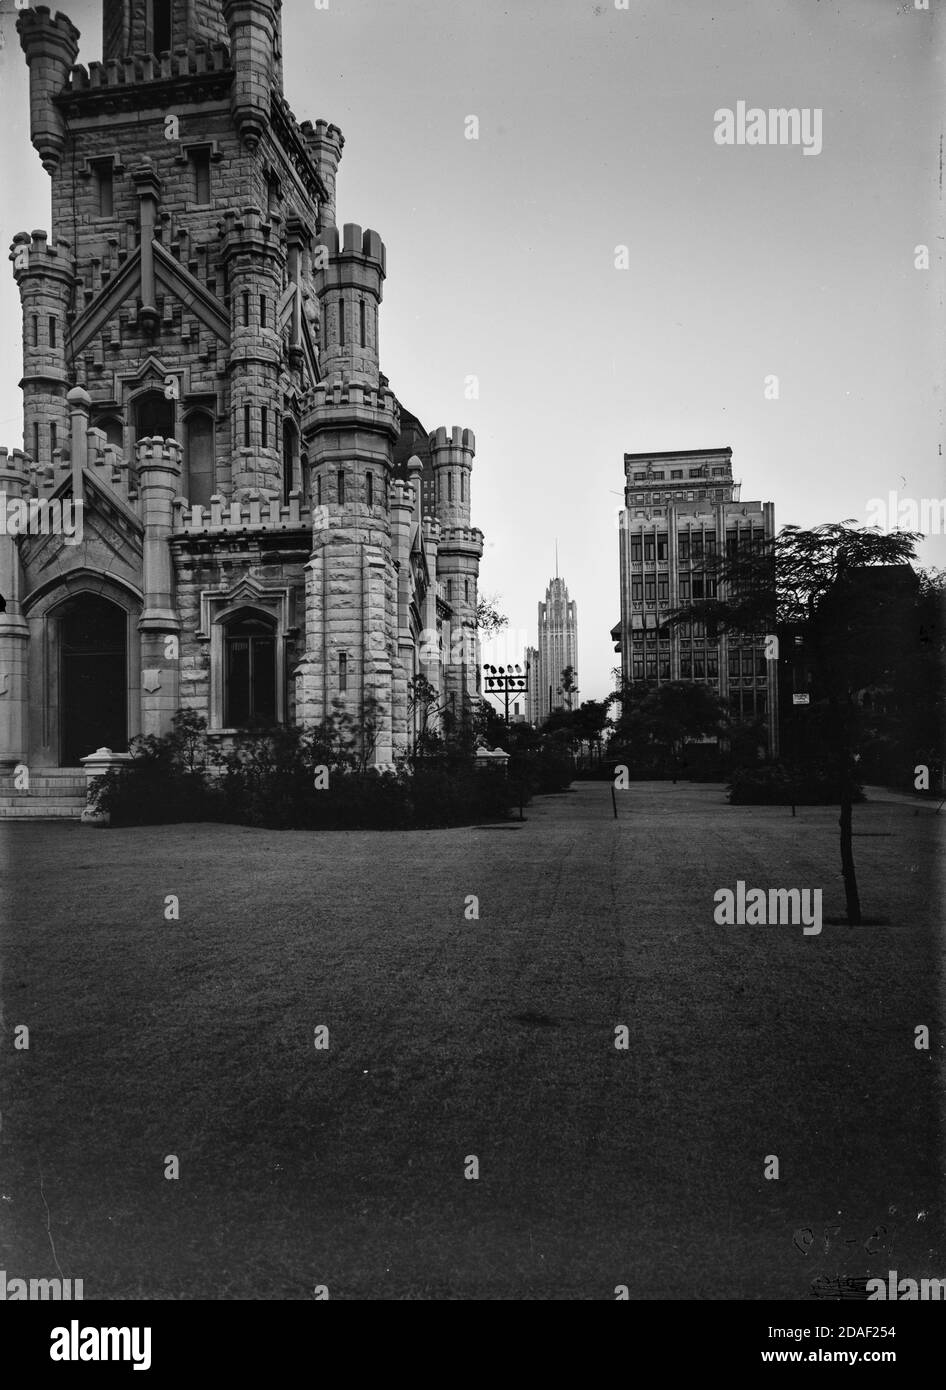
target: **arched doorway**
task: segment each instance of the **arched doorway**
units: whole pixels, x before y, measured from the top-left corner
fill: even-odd
[[[82,593],[68,600],[59,613],[59,658],[61,729],[61,766],[77,766],[81,758],[104,746],[117,752],[127,750],[127,616],[124,608],[98,595]]]

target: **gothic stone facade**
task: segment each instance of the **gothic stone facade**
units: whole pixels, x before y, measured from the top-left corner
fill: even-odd
[[[178,707],[195,708],[221,736],[252,717],[315,723],[338,701],[357,718],[370,698],[381,719],[374,760],[384,763],[411,740],[409,680],[422,674],[441,692],[441,706],[461,716],[479,689],[475,616],[482,533],[469,525],[474,434],[458,427],[424,433],[413,415],[405,438],[399,405],[378,365],[378,320],[387,260],[377,232],[335,223],[335,186],[344,137],[327,121],[297,123],[282,91],[280,0],[104,0],[104,62],[77,66],[79,33],[65,16],[39,6],[21,12],[17,26],[30,73],[31,139],[52,181],[52,232],[18,233],[10,253],[23,307],[25,448],[0,451],[0,489],[7,499],[82,503],[81,538],[43,533],[38,514],[30,535],[0,534],[0,669],[7,677],[0,702],[0,762],[42,769],[71,766],[100,746],[123,750],[134,735],[166,732]]]

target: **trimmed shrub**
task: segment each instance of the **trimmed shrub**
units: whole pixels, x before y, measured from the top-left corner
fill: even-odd
[[[839,800],[839,788],[836,774],[823,768],[790,769],[779,763],[767,763],[736,769],[731,773],[728,788],[728,799],[731,804],[746,805],[776,804],[781,805],[836,805]],[[854,792],[854,801],[864,801],[863,789],[856,785]]]

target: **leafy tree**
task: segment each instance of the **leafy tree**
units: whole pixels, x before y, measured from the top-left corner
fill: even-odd
[[[500,601],[500,596],[495,594],[490,596],[478,595],[475,616],[475,625],[479,633],[488,640],[494,637],[508,626],[508,617],[500,611],[497,605]]]
[[[561,674],[561,683],[558,689],[558,693],[564,695],[566,707],[570,712],[573,704],[573,697],[578,691],[575,671],[573,665],[566,665]]]
[[[417,674],[408,681],[408,696],[409,724],[412,729],[416,728],[414,752],[423,755],[434,750],[441,742],[440,738],[430,726],[430,721],[441,709],[440,694],[436,687],[422,674]]]
[[[903,565],[915,556],[916,533],[900,532],[885,534],[844,521],[803,529],[787,525],[772,540],[738,547],[717,558],[713,567],[718,583],[718,596],[677,609],[667,620],[672,624],[695,620],[706,622],[708,635],[729,631],[749,634],[774,633],[778,623],[803,624],[814,661],[818,687],[826,693],[829,732],[836,762],[839,806],[840,854],[849,924],[860,926],[862,919],[852,848],[852,815],[855,798],[859,708],[856,695],[875,680],[883,679],[902,644],[897,637],[897,627],[902,625],[902,607],[883,584],[866,586],[859,576],[875,567]]]
[[[713,690],[705,684],[674,680],[657,685],[640,682],[625,684],[620,693],[622,709],[613,726],[616,740],[638,754],[645,765],[656,755],[659,763],[669,761],[675,772],[682,760],[686,743],[720,732],[725,722],[725,709]]]

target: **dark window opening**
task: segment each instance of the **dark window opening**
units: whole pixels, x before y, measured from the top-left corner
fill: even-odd
[[[296,486],[296,448],[297,434],[294,424],[289,418],[283,421],[283,491],[284,503],[288,506],[290,499],[290,494]]]
[[[172,46],[172,0],[150,0],[151,12],[151,25],[152,51],[158,54],[170,51]]]
[[[339,301],[339,346],[345,347],[345,330],[344,307],[344,298]]]
[[[248,404],[244,406],[244,447],[249,449],[251,441],[251,408]]]
[[[157,437],[164,438],[173,438],[175,434],[175,419],[173,402],[160,391],[149,391],[135,401],[135,440]]]
[[[242,326],[247,327],[249,326],[249,292],[244,292],[242,296]]]
[[[38,314],[31,314],[31,346],[36,347],[38,346]]]
[[[57,348],[57,324],[55,316],[49,316],[49,344],[50,348]]]
[[[268,408],[264,405],[261,409],[261,447],[267,448],[269,443],[268,436]]]
[[[260,295],[260,327],[263,328],[267,327],[267,299],[265,295]]]
[[[93,167],[96,184],[98,215],[102,217],[112,217],[114,213],[114,184],[113,161],[109,159],[96,161]]]
[[[189,415],[186,422],[186,448],[185,452],[186,494],[191,504],[209,506],[214,490],[214,442],[215,434],[213,417],[207,412],[200,410]]]
[[[366,503],[369,508],[374,506],[374,481],[372,472],[368,472],[366,476]]]
[[[337,499],[340,506],[345,504],[345,476],[344,471],[339,470],[337,476]]]
[[[39,462],[40,458],[40,427],[38,422],[34,422],[32,427],[33,445],[33,462]]]
[[[207,204],[211,202],[211,164],[209,147],[190,150],[190,158],[193,174],[193,194],[197,204]]]
[[[246,611],[236,615],[227,626],[225,642],[226,652],[225,723],[232,728],[254,722],[273,723],[276,717],[276,644],[275,623],[261,615]]]
[[[339,655],[339,689],[340,693],[346,692],[348,687],[348,654],[342,651]]]
[[[58,447],[58,429],[56,423],[50,423],[50,452],[53,453]]]
[[[366,306],[363,300],[360,303],[360,342],[363,349],[366,345]]]

